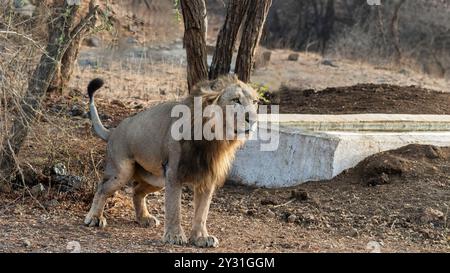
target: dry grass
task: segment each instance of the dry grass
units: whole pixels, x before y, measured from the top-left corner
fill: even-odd
[[[153,64],[149,63],[132,64],[125,61],[118,62],[116,61],[111,63],[108,67],[99,69],[93,68],[81,68],[78,66],[75,71],[75,75],[70,84],[71,86],[85,90],[88,83],[92,78],[100,77],[104,79],[106,83],[105,90],[99,92],[99,96],[123,100],[141,100],[148,101],[157,100],[176,99],[186,94],[187,85],[186,82],[186,68],[182,65],[163,63],[157,63]]]

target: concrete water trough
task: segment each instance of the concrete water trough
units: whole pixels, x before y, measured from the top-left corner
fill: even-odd
[[[279,118],[279,127],[270,132],[273,137],[275,132],[279,137],[279,143],[278,148],[272,151],[261,151],[261,144],[268,141],[262,141],[268,137],[264,135],[256,140],[249,140],[238,152],[230,175],[230,179],[246,184],[270,188],[290,187],[311,181],[318,181],[331,179],[346,170],[354,167],[364,159],[374,154],[395,149],[411,144],[433,145],[442,147],[450,146],[450,115],[396,115],[374,114],[352,115],[290,115],[260,115],[260,120],[274,121]],[[265,129],[268,125],[259,124],[260,128]]]

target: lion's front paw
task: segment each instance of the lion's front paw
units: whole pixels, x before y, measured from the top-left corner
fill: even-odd
[[[164,236],[163,237],[163,242],[166,244],[179,245],[183,245],[187,244],[187,239],[184,233],[182,231],[180,232],[165,232]]]
[[[219,240],[214,236],[212,236],[208,236],[191,237],[190,239],[190,243],[197,247],[204,248],[217,248],[219,245]]]
[[[160,221],[155,217],[151,215],[147,215],[142,217],[141,217],[137,220],[140,226],[148,228],[151,228],[156,227],[160,225]]]
[[[95,216],[88,214],[85,219],[84,222],[85,225],[91,227],[96,227],[105,228],[107,224],[106,218],[103,216]]]

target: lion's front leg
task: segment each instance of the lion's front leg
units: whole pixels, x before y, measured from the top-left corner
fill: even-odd
[[[169,178],[166,183],[165,196],[165,231],[163,241],[165,243],[177,245],[183,245],[187,243],[187,239],[181,225],[181,200],[182,186],[179,182],[174,179]]]
[[[192,229],[190,239],[190,243],[198,247],[218,247],[219,243],[217,238],[208,234],[206,223],[209,211],[211,200],[215,189],[214,185],[210,187],[201,189],[200,187],[194,187],[194,216]]]

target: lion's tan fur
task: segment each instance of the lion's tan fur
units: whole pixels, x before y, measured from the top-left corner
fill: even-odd
[[[217,80],[200,83],[195,89],[193,93],[181,102],[168,102],[152,107],[147,110],[125,120],[116,128],[112,130],[105,129],[101,123],[97,113],[93,97],[91,95],[91,114],[94,127],[108,143],[105,176],[105,182],[99,184],[91,209],[85,220],[86,225],[93,225],[104,226],[106,222],[103,216],[103,207],[107,197],[112,194],[131,179],[136,180],[139,184],[135,191],[134,201],[138,222],[157,223],[157,219],[149,214],[142,199],[150,192],[166,187],[166,230],[164,240],[171,243],[185,242],[179,219],[180,203],[178,199],[181,194],[181,184],[189,183],[194,185],[196,205],[192,237],[197,245],[213,246],[218,239],[213,240],[207,233],[205,224],[212,193],[216,187],[222,185],[230,169],[236,150],[244,142],[239,140],[187,140],[175,141],[171,135],[171,128],[174,120],[171,116],[172,109],[177,105],[187,105],[193,114],[194,97],[202,97],[203,107],[214,104],[220,106],[225,114],[225,106],[232,104],[233,98],[239,96],[242,100],[242,105],[254,103],[257,96],[255,91],[234,77],[223,77]],[[96,90],[91,90],[92,95]]]

